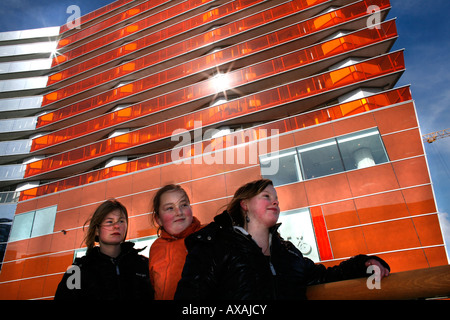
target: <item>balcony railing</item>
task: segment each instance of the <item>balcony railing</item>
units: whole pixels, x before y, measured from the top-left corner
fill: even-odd
[[[150,81],[146,77],[123,86],[102,93],[95,96],[64,107],[39,117],[37,126],[40,128],[52,123],[77,115],[108,104],[118,103],[122,100],[142,92],[147,91],[154,81]],[[318,30],[327,27],[331,24],[354,19],[366,15],[366,8],[360,2],[357,6],[350,6],[336,11],[331,15],[327,14],[328,22],[321,21],[319,27],[316,20],[320,18],[323,20],[324,16],[306,21],[301,29],[306,34],[310,33],[314,30]],[[60,99],[58,92],[52,92],[44,97],[43,105],[49,104],[53,100]]]
[[[272,129],[278,129],[280,134],[301,128],[305,128],[345,117],[354,115],[381,108],[390,105],[408,101],[412,99],[409,87],[403,87],[372,96],[342,104],[294,116],[258,127],[260,129],[265,129],[269,131]],[[170,150],[144,157],[118,165],[88,172],[26,190],[22,191],[20,197],[20,201],[31,199],[44,195],[68,189],[98,181],[145,169],[172,162],[171,155],[172,150]],[[204,150],[210,141],[206,141],[204,146],[199,149]],[[215,150],[220,150],[217,145]]]
[[[251,66],[242,70],[250,70],[254,75],[253,80],[258,80],[257,73],[255,70],[259,71],[260,77],[273,75],[283,71],[274,67],[277,65],[283,66],[284,71],[291,70],[307,64],[319,61],[334,55],[353,50],[396,36],[395,24],[393,20],[382,24],[380,29],[364,29],[338,39],[334,39],[311,47],[306,48],[278,58]],[[32,151],[35,151],[97,131],[101,128],[107,128],[132,119],[145,116],[155,112],[155,108],[142,108],[142,104],[137,104],[126,109],[119,110],[112,114],[107,114],[48,134],[34,139]],[[174,67],[162,73],[147,77],[149,83],[155,87],[182,77],[184,75],[202,71],[224,60],[231,60],[233,56],[238,57],[240,53],[227,49],[221,54],[216,55],[212,54],[205,57],[199,58],[200,62],[188,63]],[[248,76],[245,80],[247,82],[252,77]],[[64,94],[70,93],[70,90],[66,90]],[[208,57],[211,61],[210,66],[208,63]]]
[[[213,9],[206,13],[204,13],[175,24],[146,36],[133,43],[132,47],[137,48],[136,43],[145,42],[145,46],[149,46],[165,39],[176,36],[188,31],[192,28],[207,24],[240,11],[246,8],[262,1],[263,0],[239,0],[228,3],[217,8]],[[102,46],[107,45],[113,41],[117,41],[137,32],[147,28],[153,25],[152,18],[155,17],[150,17],[130,25],[90,42],[66,52],[56,57],[53,61],[53,67],[92,51]],[[114,53],[118,53],[116,49]],[[123,55],[119,53],[119,56]]]
[[[139,4],[127,10],[121,12],[100,22],[84,28],[78,32],[65,37],[59,41],[58,48],[62,48],[70,44],[71,44],[109,28],[114,25],[125,21],[137,15],[147,11],[153,9],[162,4],[169,1],[165,0],[158,0],[156,1],[147,1]],[[82,17],[81,18],[81,23],[85,23],[93,18],[87,20],[87,15]],[[160,19],[154,22],[159,23]],[[116,8],[110,8],[111,11]]]
[[[15,203],[19,202],[20,192],[13,191],[9,191],[7,192],[0,192],[0,204]]]
[[[81,19],[81,23],[83,24],[88,22],[94,19],[99,17],[104,14],[108,12],[116,9],[121,6],[122,6],[134,0],[119,0],[107,5],[102,7],[87,14],[82,16]],[[65,24],[61,26],[60,30],[60,34],[62,34],[65,32],[70,30],[67,25],[68,24]]]
[[[417,299],[440,298],[450,298],[450,265],[445,265],[431,268],[408,271],[390,274],[387,278],[382,279],[380,283],[380,289],[375,288],[371,289],[366,284],[372,279],[363,278],[311,286],[307,290],[307,298],[310,300],[404,300]]]
[[[290,2],[282,6],[280,10],[271,9],[222,26],[215,29],[195,36],[170,46],[162,50],[158,50],[158,54],[153,53],[151,58],[152,64],[172,58],[175,56],[203,47],[258,27],[286,16],[287,13],[295,14],[312,6],[326,1],[324,0],[317,0],[313,2],[307,2],[303,1],[295,4]],[[143,37],[87,60],[85,59],[80,63],[63,70],[50,76],[48,85],[69,78],[85,71],[119,58],[125,59],[125,56],[132,53],[145,48],[157,42],[150,37]],[[334,25],[355,19],[367,14],[367,6],[366,2],[359,2],[344,7],[332,13],[327,13],[303,22],[298,26],[299,30],[303,30],[302,34],[311,33],[325,29]],[[390,5],[389,0],[380,0],[376,3],[382,9],[387,9]],[[58,97],[51,94],[48,95],[48,101],[44,101],[43,105],[50,104],[56,101]],[[67,59],[65,53],[54,59]],[[294,30],[288,30],[283,36],[285,37],[291,32],[299,32]],[[299,3],[305,2],[301,7],[297,7]]]
[[[306,36],[304,25],[305,21],[301,23],[258,37],[213,53],[195,59],[163,71],[159,77],[166,82],[173,81],[187,75],[191,75],[228,62],[246,57],[250,53],[254,54],[275,46]],[[129,62],[110,69],[54,91],[44,96],[44,105],[70,97],[76,94],[136,72],[171,58],[180,53],[195,50],[198,45],[188,46],[191,41],[187,40],[164,49],[159,50]],[[363,29],[354,34],[331,40],[317,45],[313,48],[303,49],[307,52],[306,60],[315,60],[319,57],[325,58],[333,54],[339,54],[343,51],[350,50],[356,46],[364,46],[396,36],[395,20],[391,20],[381,25],[376,29]],[[51,76],[59,79],[67,70]],[[160,85],[158,78],[154,85]],[[177,76],[177,78],[170,78],[170,75]],[[49,82],[54,81],[50,78]]]
[[[201,110],[193,114],[152,125],[115,137],[99,141],[36,161],[28,164],[25,177],[29,177],[55,170],[82,162],[153,142],[160,139],[167,138],[176,130],[182,128],[192,130],[196,119],[208,125],[276,107],[285,103],[289,103],[315,95],[356,83],[377,78],[404,70],[403,52],[399,51],[347,67],[305,79],[259,93],[234,100],[224,104]],[[220,92],[215,86],[213,78],[209,80],[168,94],[162,97],[153,99],[162,106],[169,107],[191,100],[195,97],[202,97]],[[239,82],[249,78],[251,72],[237,72],[228,75],[229,87],[236,88]]]

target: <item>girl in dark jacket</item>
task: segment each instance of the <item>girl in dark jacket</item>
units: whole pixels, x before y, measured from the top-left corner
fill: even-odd
[[[55,300],[108,300],[131,299],[153,299],[154,292],[149,279],[148,259],[138,253],[143,250],[133,249],[134,244],[130,242],[124,242],[127,233],[128,217],[126,208],[119,202],[115,200],[108,200],[98,207],[90,220],[87,234],[85,240],[88,249],[85,256],[77,259],[64,275],[55,294]],[[94,246],[97,241],[100,246]]]
[[[208,226],[186,238],[188,253],[180,282],[178,284],[175,299],[225,299],[229,300],[244,299],[306,299],[306,286],[316,284],[367,276],[366,271],[369,265],[377,265],[381,271],[381,277],[389,275],[389,266],[381,259],[375,256],[359,255],[343,262],[337,266],[329,268],[303,257],[301,252],[289,241],[284,241],[277,232],[278,227],[276,223],[280,212],[276,190],[270,180],[263,179],[246,184],[237,190],[226,211],[216,217]]]

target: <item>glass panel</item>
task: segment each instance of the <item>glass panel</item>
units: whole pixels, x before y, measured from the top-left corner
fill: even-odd
[[[39,236],[49,234],[53,232],[57,206],[41,209],[36,211],[32,230],[31,237]]]
[[[315,0],[307,3],[291,2],[280,5],[277,10],[273,12],[274,8],[268,10],[224,26],[214,30],[214,37],[209,36],[211,32],[204,33],[156,52],[150,60],[152,64],[178,55],[212,43],[255,27],[265,22],[266,23],[280,18],[290,13],[294,13],[310,6],[325,2],[325,0]],[[49,80],[49,84],[56,82],[94,67],[125,55],[131,52],[148,46],[155,41],[152,37],[146,37],[137,40],[88,60],[57,73],[51,76]],[[269,37],[265,36],[256,39],[256,41],[275,41],[279,43],[288,41],[318,30],[313,22],[321,17],[316,17],[285,29],[284,36]],[[366,15],[367,4],[359,2],[356,4],[340,9],[336,14],[340,15],[342,21],[354,19],[357,16]],[[253,52],[252,46],[247,47],[243,42],[241,50],[242,53]],[[66,61],[67,57],[63,55],[55,58],[54,64]],[[239,5],[235,8],[233,3],[228,5],[234,8],[233,10],[239,10],[249,5],[248,3]],[[380,3],[382,9],[389,7],[389,2],[385,0]],[[325,17],[334,23],[340,22],[331,19],[327,13]]]
[[[312,126],[348,116],[378,109],[389,105],[411,100],[412,99],[409,87],[403,87],[361,99],[334,106],[324,109],[310,112],[285,119],[282,123],[286,124],[285,128],[279,126],[277,122],[259,127],[262,129],[271,129],[275,128],[279,130],[280,134],[289,131]],[[106,169],[101,169],[78,175],[70,178],[64,179],[26,190],[20,193],[20,201],[23,201],[54,192],[68,189],[92,182],[106,179],[110,177]],[[171,151],[166,151],[131,161],[127,163],[127,173],[136,171],[171,162]],[[28,174],[35,174],[42,169],[42,163],[32,163],[27,166]],[[159,130],[154,131],[159,133]]]
[[[5,56],[12,56],[29,54],[44,53],[50,53],[54,51],[56,47],[56,42],[38,42],[40,43],[22,44],[16,45],[0,46],[0,57]]]
[[[0,156],[14,155],[19,154],[28,154],[30,151],[32,139],[27,139],[25,140],[1,141],[0,144]]]
[[[0,216],[0,272],[1,270],[4,256],[6,249],[6,247],[10,233],[12,224],[17,206],[17,202],[12,204],[5,201],[0,201],[1,205]],[[6,194],[4,193],[0,193],[0,200],[1,200],[2,194]],[[14,191],[10,193],[15,193]]]
[[[147,1],[136,6],[128,10],[119,13],[100,22],[84,28],[78,32],[63,38],[59,43],[59,48],[87,37],[110,27],[118,23],[123,22],[133,16],[137,14],[151,9],[167,1],[168,0],[160,0],[156,1]],[[81,17],[81,24],[83,24],[87,21],[91,20],[99,14],[97,10],[93,12],[88,14]],[[68,30],[66,25],[61,27],[63,33]],[[116,5],[117,5],[118,1],[114,1],[112,5]],[[114,9],[112,6],[108,11]],[[125,2],[129,2],[134,0],[128,0]],[[154,23],[160,22],[159,20]]]
[[[2,201],[1,209],[0,214],[0,228],[5,231],[8,230],[8,233],[4,232],[6,233],[1,232],[0,235],[0,242],[7,242],[7,236],[9,233],[9,228],[11,227],[14,217],[15,212],[17,205],[16,203],[7,203],[7,201]],[[0,194],[4,194],[7,192],[3,192]],[[9,227],[3,227],[7,225],[9,225]],[[16,192],[9,192],[14,194]],[[5,233],[6,234],[6,238],[4,238]]]
[[[335,138],[323,141],[310,144],[298,148],[298,151],[301,163],[303,175],[306,179],[310,179],[342,172],[344,169]]]
[[[35,96],[31,97],[16,98],[6,99],[0,99],[0,112],[3,111],[17,110],[26,109],[39,108],[41,105],[43,97],[41,96]]]
[[[316,262],[320,262],[319,252],[318,254],[317,244],[312,222],[311,215],[308,209],[301,209],[286,213],[281,212],[278,222],[282,223],[279,229],[280,235],[286,240],[291,241],[304,256]]]
[[[81,18],[81,22],[82,24],[86,22],[90,21],[98,17],[124,5],[134,0],[119,0],[112,2],[112,3],[95,10],[82,16]],[[70,30],[65,23],[60,29],[60,33],[62,34],[62,33]]]
[[[283,151],[276,155],[265,155],[260,157],[261,170],[261,174],[264,178],[271,179],[276,187],[277,186],[295,182],[302,180],[300,171],[299,166],[298,160],[295,149],[292,149]]]
[[[14,241],[26,239],[30,237],[35,211],[21,214],[15,216],[10,235],[9,241]]]
[[[11,165],[1,165],[0,168],[0,181],[16,180],[20,180],[24,178],[24,175],[26,171],[26,165],[20,164],[13,164]]]
[[[359,132],[341,137],[337,139],[343,160],[344,164],[346,170],[360,169],[369,167],[378,164],[387,162],[388,160],[387,154],[384,148],[378,129],[374,128],[369,130]]]
[[[284,104],[289,101],[293,101],[339,87],[367,79],[374,78],[380,75],[379,73],[361,72],[356,70],[363,70],[367,67],[387,64],[390,68],[385,73],[404,69],[404,59],[402,51],[389,54],[349,67],[343,68],[351,73],[353,77],[337,78],[338,84],[329,83],[330,73],[326,73],[321,75],[305,79],[253,95],[244,97],[219,106],[214,106],[215,111],[211,117],[211,109],[205,109],[189,115],[185,118],[192,117],[202,119],[204,125],[237,117],[242,114],[248,114]],[[73,149],[65,153],[49,157],[39,161],[43,164],[40,172],[34,171],[27,168],[26,177],[82,161],[125,148],[125,145],[119,147],[110,140],[103,140],[77,150]],[[184,102],[192,101],[196,98],[204,97],[218,92],[213,88],[214,78],[199,83],[141,103],[142,107],[152,108],[154,112],[158,109],[154,107],[169,109]],[[150,133],[155,131],[156,127],[149,126],[129,134],[140,138],[132,141],[129,146],[141,145],[156,140]],[[231,87],[235,87],[248,74],[239,70],[226,75]],[[71,107],[76,108],[93,108],[95,103],[86,107],[91,101],[88,99]],[[84,159],[75,161],[70,154],[77,152],[84,153]],[[186,120],[184,128],[189,129],[189,121]],[[165,132],[165,137],[170,136],[171,132]],[[50,113],[44,116],[48,116],[56,113]],[[98,147],[101,152],[95,152]],[[121,96],[117,92],[115,96]],[[67,107],[59,110],[67,110]]]
[[[216,9],[219,13],[218,15],[211,15],[208,20],[203,20],[204,14],[201,14],[180,22],[167,27],[161,30],[145,36],[145,39],[136,41],[140,43],[143,41],[149,46],[156,43],[190,30],[191,28],[202,25],[226,16],[250,6],[253,4],[261,2],[263,0],[248,0],[246,1],[235,1],[223,5]],[[75,48],[54,59],[53,66],[60,62],[64,62],[92,51],[102,46],[104,46],[120,39],[122,39],[138,31],[151,26],[155,24],[155,19],[163,19],[163,17],[155,18],[154,16],[150,16],[133,24],[107,34],[92,41]],[[64,45],[64,39],[62,43]]]
[[[10,132],[34,130],[36,127],[36,117],[23,117],[23,118],[1,119],[0,122],[0,133],[7,132],[5,133]]]
[[[51,64],[51,59],[37,59],[33,60],[23,61],[8,62],[0,63],[0,73],[7,73],[22,72],[38,70],[42,70],[49,69]]]

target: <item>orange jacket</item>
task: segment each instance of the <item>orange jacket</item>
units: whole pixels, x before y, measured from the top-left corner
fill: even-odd
[[[181,278],[181,274],[183,269],[187,253],[184,241],[186,237],[202,228],[199,221],[196,217],[193,217],[193,222],[189,227],[180,234],[173,236],[162,230],[161,235],[152,245],[150,249],[149,260],[150,277],[155,293],[155,300],[173,300],[178,283]]]

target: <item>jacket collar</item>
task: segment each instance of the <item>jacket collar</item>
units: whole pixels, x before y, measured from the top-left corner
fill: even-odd
[[[233,221],[231,217],[226,210],[221,213],[222,214],[217,215],[214,217],[214,221],[220,226],[225,228],[232,229],[233,227]]]
[[[223,211],[222,213],[216,216],[215,215],[214,221],[221,226],[227,228],[233,228],[233,221],[231,217],[228,213],[227,211]],[[269,228],[269,231],[272,235],[277,233],[279,228],[281,225],[281,223],[278,223],[273,226]],[[234,226],[234,228],[239,230],[243,233],[247,235],[248,235],[248,233],[244,228],[236,226]]]
[[[137,252],[139,252],[146,248],[140,249],[138,250],[134,249],[134,243],[129,241],[125,241],[127,242],[123,242],[120,244],[121,250],[119,256],[115,259],[119,259],[123,256],[134,250]],[[99,246],[96,246],[91,249],[87,249],[86,256],[93,257],[106,257],[110,259],[111,257],[108,256],[102,253]]]

